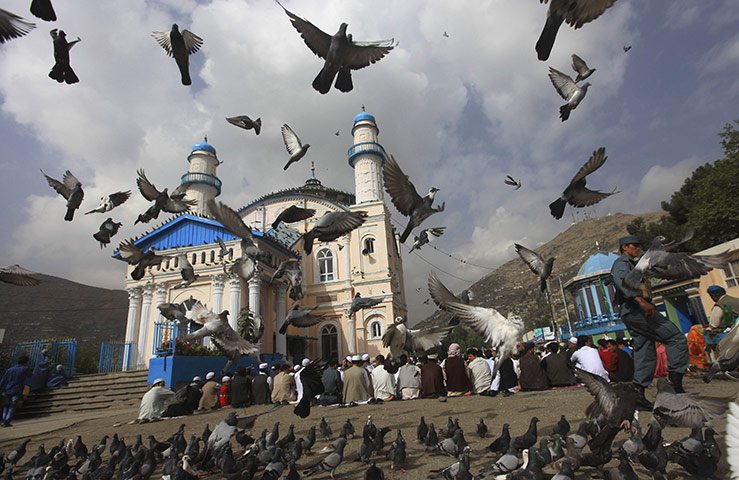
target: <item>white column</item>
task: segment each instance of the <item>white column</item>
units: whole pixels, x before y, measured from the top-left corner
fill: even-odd
[[[343,247],[342,249],[343,253],[343,257],[344,269],[343,267],[344,275],[343,273],[345,282],[351,282],[351,272],[349,242],[349,235],[342,236],[342,243]]]
[[[154,286],[150,284],[142,287],[142,294],[141,315],[139,321],[138,350],[137,359],[137,366],[142,369],[146,367],[146,363],[145,360],[150,356],[146,351],[148,339],[148,332],[150,328],[150,313]]]
[[[348,354],[352,354],[356,353],[356,349],[355,328],[354,314],[350,315],[347,315],[346,327],[347,329],[347,346]],[[346,311],[348,314],[348,309]]]
[[[274,352],[284,355],[285,360],[287,357],[287,346],[286,335],[280,334],[279,329],[285,320],[286,312],[286,299],[287,285],[281,282],[275,285],[276,301],[275,322],[274,331],[276,332],[275,337],[275,343]]]
[[[129,297],[129,304],[125,339],[125,343],[131,345],[124,350],[123,370],[128,370],[133,368],[135,364],[137,355],[135,349],[137,348],[136,341],[138,331],[139,317],[139,310],[141,303],[141,297],[142,293],[141,288],[135,287],[127,289]]]
[[[155,292],[156,290],[156,301],[155,308],[162,304],[166,302],[166,298],[168,290],[167,283],[161,283],[156,285]],[[156,321],[162,321],[163,319],[162,315],[158,308],[157,309]]]
[[[231,274],[227,277],[229,278],[230,293],[229,316],[229,325],[236,331],[238,331],[238,320],[240,311],[241,293],[241,278],[237,275]]]
[[[261,324],[263,320],[261,313],[260,301],[261,297],[261,287],[262,281],[258,270],[253,277],[248,281],[249,309]]]
[[[213,293],[212,305],[213,305],[212,311],[220,314],[223,310],[223,297],[225,282],[228,277],[224,274],[216,274],[211,277],[211,282]],[[205,337],[203,340],[203,346],[210,347],[211,342],[209,337]],[[229,310],[229,317],[233,315]],[[235,319],[239,319],[237,315]],[[231,322],[231,318],[229,318],[229,322]]]

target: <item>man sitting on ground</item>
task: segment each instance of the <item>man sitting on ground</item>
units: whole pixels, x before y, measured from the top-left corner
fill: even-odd
[[[384,367],[385,359],[384,355],[377,355],[375,358],[376,366],[372,371],[371,376],[374,392],[375,402],[379,404],[379,401],[390,401],[395,399],[395,394],[396,388],[394,375],[387,372]]]
[[[421,369],[408,360],[407,355],[403,354],[399,357],[401,366],[398,370],[398,390],[403,400],[407,400],[419,398],[421,390]]]
[[[547,344],[546,348],[549,353],[541,362],[542,367],[546,373],[548,383],[550,387],[562,387],[574,385],[574,377],[567,361],[567,351],[560,351],[558,342],[554,341]]]
[[[154,380],[151,389],[145,393],[142,399],[138,417],[138,423],[145,423],[151,421],[160,419],[165,410],[164,402],[172,397],[176,394],[166,387],[164,379],[159,378]]]
[[[466,352],[468,362],[467,366],[470,372],[470,377],[473,387],[473,392],[477,394],[484,394],[489,391],[492,381],[492,377],[489,364],[484,359],[480,357],[480,352],[475,348],[469,348]]]

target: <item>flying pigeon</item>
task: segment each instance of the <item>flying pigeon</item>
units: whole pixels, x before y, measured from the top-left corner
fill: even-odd
[[[224,257],[228,256],[229,254],[229,250],[222,239],[218,236],[216,238],[216,242],[218,243],[219,247],[219,261],[223,262]]]
[[[48,176],[42,171],[48,183],[53,189],[67,200],[67,212],[64,218],[67,222],[73,220],[75,210],[79,208],[84,196],[81,182],[68,170],[64,174],[63,178],[61,182]]]
[[[304,157],[310,147],[310,144],[303,144],[291,128],[287,124],[283,124],[281,128],[282,137],[287,151],[290,155],[290,159],[283,169],[287,170],[289,166]]]
[[[731,261],[735,255],[728,252],[712,255],[691,255],[686,253],[666,252],[662,242],[666,239],[661,236],[656,236],[650,247],[624,279],[624,284],[627,288],[638,290],[640,284],[643,277],[654,277],[666,280],[683,280],[700,277],[715,268],[721,268]]]
[[[444,30],[443,35],[445,38],[449,38],[449,34],[445,31]]]
[[[177,285],[172,288],[176,289],[183,288],[189,286],[200,277],[194,273],[194,269],[192,265],[188,260],[186,254],[182,253],[182,254],[177,255],[178,260],[178,264],[183,281]]]
[[[300,34],[306,44],[313,53],[325,60],[323,67],[312,83],[313,88],[323,94],[328,93],[336,76],[335,88],[343,92],[350,92],[353,88],[351,71],[363,68],[380,60],[392,50],[396,45],[393,39],[389,40],[368,42],[354,42],[351,35],[346,34],[348,23],[342,23],[337,33],[331,36],[319,29],[310,22],[295,15],[280,5],[290,19],[293,26]]]
[[[79,37],[75,40],[71,42],[67,42],[65,32],[56,28],[49,31],[53,41],[55,63],[48,76],[60,83],[65,82],[69,84],[79,83],[79,79],[73,70],[70,64],[70,60],[69,51],[75,44],[81,41]]]
[[[684,234],[682,239],[678,241],[673,239],[672,241],[663,243],[663,245],[666,251],[676,251],[677,247],[686,243],[690,241],[694,236],[695,232],[693,228],[689,228]]]
[[[626,431],[631,429],[631,424],[636,408],[637,401],[641,395],[640,391],[629,382],[613,385],[601,377],[580,369],[576,369],[577,376],[585,385],[589,393],[594,396],[594,401],[586,410],[586,414],[591,418],[603,418],[604,422],[600,422],[602,430],[606,425],[617,430],[623,427]]]
[[[723,398],[710,398],[684,393],[676,393],[666,377],[662,377],[657,380],[658,393],[655,398],[653,414],[662,427],[669,425],[678,427],[699,428],[712,425],[712,419],[723,415],[728,407],[729,399]]]
[[[227,117],[226,116],[226,120],[231,124],[246,130],[254,129],[256,135],[260,135],[261,127],[262,123],[260,118],[253,120],[249,117],[245,115],[239,115],[241,116]]]
[[[629,44],[629,46],[624,45],[623,48],[623,50],[625,53],[629,51],[632,48]]]
[[[485,341],[497,349],[497,360],[495,364],[494,378],[502,361],[514,354],[517,350],[516,346],[524,332],[524,324],[520,318],[513,316],[506,318],[495,309],[477,306],[465,305],[444,286],[432,271],[429,276],[428,284],[431,297],[439,307],[456,315],[464,325],[482,337]]]
[[[310,219],[317,211],[314,209],[308,209],[299,207],[296,205],[292,205],[279,213],[272,225],[272,228],[275,229],[279,226],[281,222],[288,223],[293,223],[298,221]]]
[[[590,85],[589,81],[578,87],[571,77],[551,67],[549,69],[549,77],[553,85],[557,92],[567,103],[560,107],[560,117],[563,122],[569,118],[571,110],[575,110],[585,96]]]
[[[335,136],[339,136],[340,134],[340,130],[338,130],[335,132]]]
[[[199,302],[193,305],[191,312],[191,320],[196,323],[203,325],[203,327],[185,336],[185,341],[190,341],[200,339],[206,336],[210,336],[213,342],[224,352],[228,359],[228,361],[221,372],[226,372],[230,366],[238,363],[242,356],[251,355],[258,353],[260,349],[260,345],[251,343],[240,336],[228,323],[228,316],[229,312],[225,310],[219,314],[216,314],[205,307],[202,303]]]
[[[594,68],[589,68],[586,63],[582,58],[575,54],[573,54],[571,58],[572,58],[572,67],[577,74],[578,74],[574,82],[577,83],[587,78],[593,74],[597,70]]]
[[[616,0],[551,0],[547,15],[546,23],[536,45],[536,50],[538,59],[544,61],[548,59],[550,54],[558,31],[562,23],[565,22],[573,27],[577,29],[599,17],[605,10],[614,4]],[[539,0],[543,3],[547,3],[548,0]]]
[[[385,162],[383,166],[383,178],[386,190],[391,197],[392,202],[401,214],[409,217],[409,222],[400,238],[400,242],[404,243],[413,229],[421,224],[426,218],[435,213],[444,211],[445,202],[437,209],[432,208],[435,195],[439,188],[431,187],[427,195],[422,198],[416,191],[414,186],[400,168],[392,155]]]
[[[41,281],[31,276],[35,273],[25,269],[16,264],[15,265],[0,267],[0,281],[20,286],[37,286]]]
[[[436,227],[434,228],[424,229],[420,232],[419,236],[416,236],[414,242],[409,251],[410,254],[414,249],[420,249],[424,245],[429,243],[442,235],[447,227]]]
[[[189,71],[189,56],[197,52],[203,44],[203,39],[188,30],[183,30],[181,34],[177,24],[173,24],[171,30],[167,31],[154,31],[152,35],[163,49],[167,52],[168,56],[173,56],[180,70],[182,84],[187,86],[192,84]]]
[[[4,43],[14,38],[18,38],[27,34],[37,26],[34,23],[28,22],[16,15],[6,10],[0,8],[0,43]]]
[[[57,17],[54,10],[50,0],[31,0],[30,10],[33,15],[46,21],[56,21]]]
[[[323,320],[323,315],[313,315],[312,312],[318,305],[310,307],[302,311],[297,303],[288,313],[278,332],[284,335],[287,331],[287,326],[292,325],[298,327],[309,327],[317,324]]]
[[[323,216],[318,219],[313,228],[303,235],[303,247],[306,254],[311,254],[314,240],[322,242],[329,242],[349,233],[364,223],[367,216],[367,211],[326,211]]]
[[[131,265],[136,265],[136,267],[131,273],[132,280],[141,280],[145,273],[146,268],[150,266],[160,265],[164,261],[174,257],[158,255],[151,250],[144,252],[134,245],[133,240],[129,239],[119,245],[119,251],[122,259]]]
[[[383,347],[389,348],[390,354],[394,359],[398,359],[403,353],[415,352],[428,350],[436,345],[440,345],[442,340],[456,327],[452,326],[446,326],[418,329],[409,329],[407,325],[407,318],[404,316],[397,316],[392,325],[390,325],[382,336]]]
[[[555,219],[559,219],[563,216],[565,208],[568,203],[574,207],[583,207],[595,204],[613,194],[618,193],[615,188],[611,193],[604,193],[599,191],[595,191],[585,188],[586,182],[586,176],[594,172],[604,164],[607,159],[605,155],[605,147],[602,147],[594,152],[590,158],[576,174],[571,181],[560,197],[549,205],[550,212]]]
[[[101,197],[100,205],[94,209],[91,210],[85,213],[85,215],[93,213],[104,213],[108,212],[112,210],[116,207],[124,203],[129,199],[131,195],[131,191],[129,190],[124,192],[120,191],[109,195],[106,197]]]
[[[113,221],[112,217],[108,217],[99,227],[99,231],[93,234],[93,238],[99,242],[101,249],[109,244],[113,236],[116,235],[123,223]]]
[[[546,281],[551,275],[553,265],[555,258],[553,257],[546,260],[534,251],[527,248],[514,242],[515,249],[518,254],[531,270],[535,274],[540,278],[540,288],[543,293],[546,289]]]
[[[523,183],[519,180],[515,180],[512,176],[508,175],[504,181],[505,185],[515,186],[517,190],[521,188],[522,184]]]
[[[288,281],[291,288],[289,294],[290,298],[297,301],[304,297],[302,290],[302,272],[300,269],[300,262],[297,260],[286,260],[281,262],[271,278],[269,284],[273,282],[275,278],[280,278],[285,277]]]
[[[240,215],[235,211],[223,203],[210,199],[207,204],[208,209],[212,216],[226,228],[231,233],[242,239],[241,240],[242,257],[236,261],[231,273],[239,273],[246,281],[253,275],[253,271],[247,276],[241,275],[250,273],[251,268],[248,261],[244,260],[244,256],[251,260],[251,263],[258,261],[265,263],[271,263],[271,255],[266,251],[258,247],[253,241],[252,230],[243,221]]]
[[[190,321],[188,317],[190,311],[197,301],[191,295],[190,299],[180,303],[163,303],[158,305],[157,307],[163,317],[171,321],[177,321],[181,330],[186,332],[186,328]]]
[[[188,211],[191,207],[196,205],[196,200],[184,198],[187,190],[193,183],[189,182],[179,185],[170,195],[167,188],[160,192],[148,179],[143,169],[138,170],[137,186],[140,192],[145,199],[155,203],[143,214],[140,214],[134,224],[141,222],[147,223],[153,219],[157,219],[161,210],[170,213],[183,213]]]
[[[318,359],[312,361],[300,371],[300,378],[303,388],[303,395],[294,409],[294,413],[301,418],[307,418],[310,414],[311,403],[316,397],[324,392],[324,386],[321,379],[326,363],[322,360]]]
[[[383,299],[379,298],[362,298],[360,293],[358,291],[354,297],[348,312],[348,316],[352,315],[360,310],[373,307],[381,303],[382,303]]]

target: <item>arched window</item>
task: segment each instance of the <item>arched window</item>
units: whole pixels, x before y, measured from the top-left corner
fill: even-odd
[[[321,349],[321,358],[325,360],[338,359],[339,350],[338,349],[338,334],[337,327],[332,324],[328,324],[320,329]]]
[[[201,252],[201,263],[206,263],[206,252]]]
[[[192,262],[191,260],[192,265],[195,265],[197,262],[197,255],[198,254],[194,253],[192,255]]]
[[[368,334],[368,340],[373,340],[380,339],[383,334],[382,322],[379,320],[373,320],[369,322],[367,330]]]
[[[170,267],[170,259],[167,259],[165,263],[165,270],[168,270]]]
[[[364,247],[362,253],[365,254],[370,254],[374,253],[375,250],[374,245],[375,240],[371,237],[369,237],[364,240]]]
[[[319,281],[324,282],[330,281],[334,280],[334,259],[333,255],[331,251],[327,249],[324,249],[317,252],[316,257],[318,262],[319,274]]]
[[[175,256],[174,259],[174,263],[173,265],[175,269],[178,268],[179,260],[179,256]]]
[[[229,248],[228,254],[229,260],[233,260],[233,247]]]
[[[215,261],[215,251],[213,250],[211,250],[210,255],[210,263],[214,263]]]

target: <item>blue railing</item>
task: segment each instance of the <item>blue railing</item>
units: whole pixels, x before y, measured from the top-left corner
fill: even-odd
[[[216,196],[220,195],[222,183],[220,179],[217,177],[209,174],[196,172],[189,172],[181,175],[181,183],[188,183],[186,182],[206,184],[214,187],[218,190]]]
[[[52,340],[47,341],[25,342],[13,345],[11,356],[11,365],[15,365],[21,356],[25,355],[29,357],[29,366],[34,367],[41,352],[45,347],[48,351],[49,367],[53,368],[57,365],[62,365],[67,375],[70,376],[74,374],[74,366],[77,342],[73,340],[60,341]]]
[[[352,145],[348,150],[348,161],[350,166],[354,167],[352,160],[356,156],[365,153],[373,153],[381,156],[383,160],[387,157],[386,153],[384,149],[380,144],[373,142],[364,142],[358,144]]]
[[[120,372],[128,369],[129,365],[124,365],[125,361],[129,359],[131,350],[134,344],[130,343],[106,342],[102,342],[98,369],[98,373]]]
[[[163,321],[155,323],[153,349],[152,354],[156,356],[173,356],[175,353],[176,341],[182,338],[185,334],[194,331],[191,324],[187,332],[179,330],[178,322],[174,321]],[[190,343],[194,345],[198,345],[202,344],[202,340],[197,340]]]

